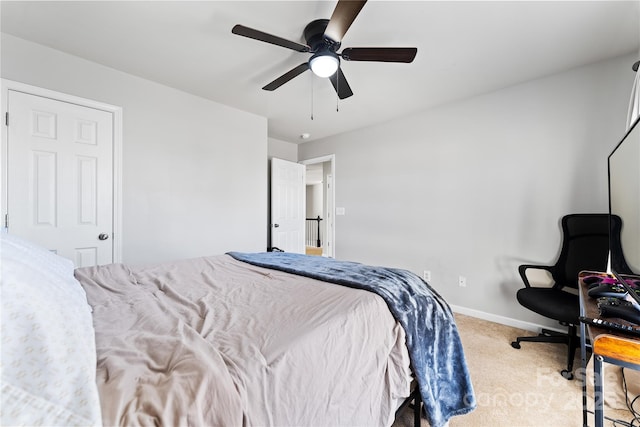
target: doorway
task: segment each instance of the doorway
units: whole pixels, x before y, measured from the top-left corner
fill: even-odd
[[[335,211],[334,207],[335,191],[334,179],[335,175],[335,154],[306,160],[299,162],[306,167],[305,175],[306,189],[306,229],[305,233],[306,253],[318,255],[335,258]]]

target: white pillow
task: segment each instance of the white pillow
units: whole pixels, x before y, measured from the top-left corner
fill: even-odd
[[[101,425],[100,403],[96,383],[96,363],[95,338],[90,307],[87,302],[85,292],[73,275],[73,263],[38,246],[2,231],[0,235],[1,291],[1,334],[2,338],[1,359],[1,424],[5,426],[14,425]]]

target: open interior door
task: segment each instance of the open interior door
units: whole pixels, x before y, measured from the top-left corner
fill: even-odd
[[[286,252],[299,253],[305,253],[305,212],[306,204],[305,165],[274,158],[271,161],[271,248],[277,248]]]

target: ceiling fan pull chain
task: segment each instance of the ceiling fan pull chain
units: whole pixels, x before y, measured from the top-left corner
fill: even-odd
[[[337,74],[336,75],[336,112],[339,112],[339,94],[340,84],[340,80],[341,79],[337,78]],[[336,73],[339,72],[337,71],[336,71]]]
[[[314,93],[313,83],[314,83],[313,75],[311,72],[310,76],[311,90],[311,120],[314,120],[314,101],[313,97]]]

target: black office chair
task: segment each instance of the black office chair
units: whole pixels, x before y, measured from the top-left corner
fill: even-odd
[[[560,254],[555,264],[551,266],[524,264],[519,266],[518,271],[526,287],[517,291],[517,300],[523,306],[543,316],[559,321],[561,325],[568,326],[568,332],[564,333],[543,329],[538,336],[519,337],[510,344],[519,350],[521,341],[561,343],[568,345],[567,368],[561,371],[562,376],[569,380],[573,378],[573,361],[578,344],[577,329],[579,313],[579,298],[576,292],[567,292],[566,288],[578,289],[578,272],[585,270],[602,272],[606,271],[609,247],[610,218],[608,214],[570,214],[562,218],[563,243]],[[554,282],[552,288],[531,286],[526,274],[527,269],[539,269],[549,271]],[[621,219],[612,215],[611,223],[612,250],[621,250],[620,241]]]

